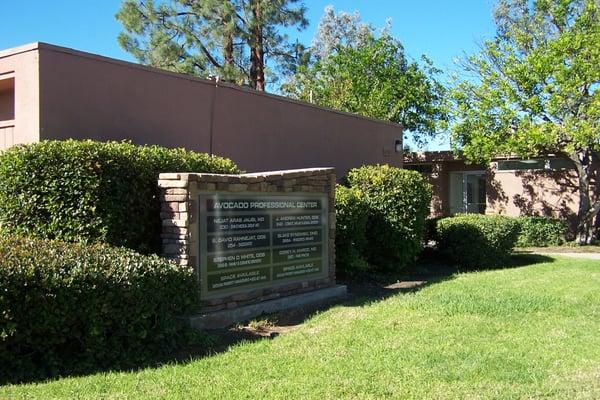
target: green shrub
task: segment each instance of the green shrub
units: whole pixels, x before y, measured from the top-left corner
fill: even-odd
[[[0,226],[11,232],[44,238],[86,242],[98,241],[131,248],[144,253],[158,252],[160,248],[160,207],[157,181],[159,172],[198,172],[231,173],[239,172],[237,168],[230,160],[180,149],[169,149],[157,146],[137,146],[123,142],[68,141],[47,141],[34,144],[16,146],[0,153]]]
[[[370,264],[386,268],[399,269],[414,261],[422,249],[422,243],[425,226],[425,219],[429,212],[429,207],[432,193],[431,186],[419,172],[405,170],[385,165],[380,166],[364,166],[350,171],[346,179],[350,187],[360,190],[364,194],[365,202],[368,208],[368,219],[366,233],[368,240],[368,245],[365,252],[367,260]]]
[[[187,337],[187,329],[178,317],[190,311],[197,302],[196,280],[192,270],[180,267],[156,256],[143,256],[130,250],[99,245],[89,245],[5,236],[0,239],[0,369],[0,380],[20,380],[113,367],[125,368],[151,358],[175,350]]]
[[[496,215],[467,214],[444,218],[437,222],[438,250],[453,263],[465,268],[480,268],[503,265],[509,261],[510,255],[519,235],[519,223],[513,218]]]
[[[362,194],[359,190],[338,185],[335,192],[336,204],[336,271],[344,275],[352,275],[360,271],[365,271],[368,266],[362,255],[366,247],[366,238],[365,233],[367,221],[367,208]]]
[[[563,244],[568,233],[568,228],[565,222],[554,218],[538,216],[524,216],[517,218],[520,228],[520,234],[517,243],[517,247],[536,247],[557,246]]]

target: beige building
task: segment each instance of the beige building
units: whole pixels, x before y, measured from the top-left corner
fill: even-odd
[[[29,143],[47,139],[61,139],[130,140],[136,143],[180,147],[229,157],[247,172],[325,166],[335,167],[339,178],[350,168],[366,164],[386,163],[398,166],[402,163],[402,128],[398,125],[317,107],[313,105],[232,85],[170,72],[42,43],[0,51],[0,150],[18,143]]]
[[[539,215],[557,217],[575,224],[578,205],[577,176],[572,161],[557,157],[551,157],[532,159],[496,159],[489,165],[470,165],[449,151],[405,154],[404,167],[422,172],[427,175],[434,189],[431,210],[434,216],[450,215],[458,213],[473,213],[500,214],[512,216],[527,215]]]

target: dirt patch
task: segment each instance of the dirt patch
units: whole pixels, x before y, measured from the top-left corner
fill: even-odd
[[[308,307],[304,307],[273,314],[263,315],[228,328],[212,330],[207,333],[217,337],[217,342],[216,351],[222,350],[242,340],[251,341],[263,339],[272,339],[278,336],[292,331],[296,329],[308,318],[318,312],[326,309],[332,305],[332,303],[324,303]]]

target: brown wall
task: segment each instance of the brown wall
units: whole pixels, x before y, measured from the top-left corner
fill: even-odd
[[[212,132],[212,153],[231,158],[242,168],[248,171],[270,170],[327,166],[335,167],[340,177],[350,168],[364,164],[383,163],[401,166],[402,156],[394,151],[394,140],[402,138],[402,129],[397,125],[315,107],[311,105],[224,84],[215,87],[214,82],[171,73],[106,58],[47,45],[40,45],[40,73],[41,139],[89,138],[99,140],[129,139],[136,143],[149,143],[209,152]]]
[[[211,93],[211,88],[206,85],[195,85],[192,81],[133,67],[126,64],[107,62],[100,59],[79,56],[59,50],[40,48],[40,76],[41,138],[48,139],[86,138],[100,140],[114,140],[127,139],[139,143],[148,143],[208,151],[208,140],[207,127],[210,123],[210,110],[204,101]]]

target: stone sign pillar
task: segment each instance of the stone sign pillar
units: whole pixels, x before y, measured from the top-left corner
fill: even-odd
[[[162,245],[163,255],[184,267],[193,268],[200,283],[200,311],[206,313],[229,310],[297,295],[335,286],[335,173],[333,168],[313,168],[307,169],[233,175],[194,173],[160,173],[159,184],[161,191]]]

